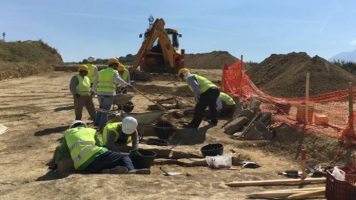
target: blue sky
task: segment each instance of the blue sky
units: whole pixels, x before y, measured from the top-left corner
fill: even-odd
[[[143,40],[137,36],[144,32],[148,25],[148,18],[151,14],[156,18],[164,18],[167,28],[176,28],[183,36],[180,40],[180,47],[185,49],[187,53],[203,53],[221,50],[226,51],[239,58],[242,53],[245,61],[262,61],[273,53],[280,54],[303,51],[311,56],[318,55],[327,59],[338,53],[356,49],[356,1],[352,0],[228,0],[181,0],[177,1],[161,0],[63,0],[59,1],[49,0],[0,0],[0,33],[6,32],[6,41],[29,40],[42,40],[58,50],[65,62],[80,61],[91,55],[100,58],[124,56],[129,53],[136,54]]]

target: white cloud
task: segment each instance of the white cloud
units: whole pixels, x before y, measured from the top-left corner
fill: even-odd
[[[353,39],[350,44],[351,45],[356,45],[356,40],[354,39]]]

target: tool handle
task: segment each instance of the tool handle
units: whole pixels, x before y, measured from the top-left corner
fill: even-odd
[[[147,99],[156,105],[160,110],[167,111],[167,109],[166,109],[162,106],[151,99],[144,94],[135,87],[131,85],[130,85],[133,89],[139,93]]]

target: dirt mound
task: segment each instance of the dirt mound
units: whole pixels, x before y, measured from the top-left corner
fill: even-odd
[[[348,88],[348,82],[356,83],[356,77],[339,67],[318,56],[312,58],[304,52],[297,53],[293,52],[288,54],[273,54],[262,62],[256,67],[250,69],[247,73],[255,84],[264,92],[270,95],[278,97],[303,97],[305,94],[305,85],[306,73],[310,72],[310,95],[314,95]]]
[[[187,68],[200,69],[222,69],[223,66],[226,61],[230,64],[232,64],[239,60],[235,57],[230,54],[226,51],[214,51],[210,53],[194,54],[186,54],[185,57],[185,65]],[[248,64],[244,64],[246,70],[247,70],[251,68]]]
[[[0,41],[0,80],[8,78],[24,77],[25,76],[36,74],[40,72],[53,70],[52,65],[57,64],[62,64],[63,62],[61,56],[57,51],[57,50],[47,45],[47,44],[40,40],[41,41],[28,41],[6,42]]]

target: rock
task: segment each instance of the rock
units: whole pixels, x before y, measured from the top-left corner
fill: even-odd
[[[260,114],[259,121],[263,123],[271,119],[272,114],[269,112],[261,112]]]
[[[240,130],[243,126],[249,122],[249,119],[246,117],[238,117],[225,126],[225,128],[224,132],[231,135],[235,133]]]
[[[261,140],[263,139],[262,134],[259,130],[258,131],[255,125],[252,125],[254,126],[250,128],[249,131],[246,132],[244,136],[244,139],[247,140]]]
[[[246,109],[253,110],[254,112],[258,111],[261,104],[261,102],[257,100],[253,99],[249,105],[248,105]]]
[[[240,116],[240,114],[244,109],[243,102],[239,102],[236,106],[235,110],[234,110],[232,118],[236,118],[239,114]]]
[[[256,113],[252,110],[246,109],[242,111],[241,112],[237,117],[245,117],[249,120],[250,120],[254,117],[254,113]]]
[[[262,133],[262,137],[265,139],[269,139],[273,137],[273,133],[261,122],[260,121],[256,121],[255,124],[256,129]]]

